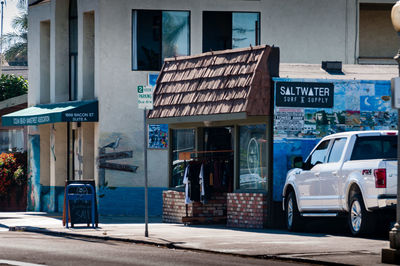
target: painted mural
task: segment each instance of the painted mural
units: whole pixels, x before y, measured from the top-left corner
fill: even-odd
[[[28,181],[27,190],[28,188],[27,195],[27,211],[41,211],[40,206],[40,197],[41,193],[40,188],[41,188],[40,181],[40,135],[28,135],[28,146],[29,144],[28,153]]]
[[[137,142],[139,147],[132,147],[131,138],[123,133],[116,132],[112,133],[103,133],[100,140],[99,155],[97,158],[97,164],[99,168],[99,180],[97,189],[98,201],[98,211],[102,215],[144,216],[144,195],[145,193],[143,185],[143,153],[141,149],[144,143],[139,141],[143,139],[143,132],[138,132],[133,136],[137,136]],[[160,216],[162,213],[162,192],[166,188],[156,187],[148,187],[149,207],[149,216]]]
[[[297,156],[301,156],[305,159],[308,154],[321,138],[327,135],[345,131],[362,130],[370,130],[397,129],[398,118],[397,111],[391,108],[391,86],[390,81],[342,80],[280,79],[276,78],[275,85],[274,122],[273,169],[274,173],[273,182],[273,200],[282,201],[282,191],[287,171],[292,168],[292,159]]]
[[[112,134],[103,138],[102,142],[107,144],[101,146],[99,149],[99,155],[97,159],[99,168],[99,186],[107,186],[105,170],[111,170],[123,172],[127,172],[136,173],[138,166],[132,164],[126,163],[124,159],[133,159],[133,150],[126,149],[125,145],[121,145],[127,137],[122,134]]]

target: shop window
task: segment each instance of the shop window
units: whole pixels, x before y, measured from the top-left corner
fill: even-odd
[[[18,151],[20,152],[25,150],[24,132],[21,128],[17,130],[12,130],[0,131],[0,152],[7,152],[14,151],[12,152]]]
[[[394,64],[393,56],[396,54],[398,47],[398,37],[392,26],[391,19],[391,9],[394,4],[360,3],[359,24],[359,63],[364,63],[368,64],[375,63],[385,63],[390,62]]]
[[[233,152],[233,144],[234,140],[233,135],[233,127],[212,127],[208,128],[204,128],[204,144],[203,153],[197,155],[198,160],[204,165],[204,177],[206,196],[207,198],[207,191],[220,192],[233,192],[234,188],[234,175]]]
[[[189,16],[189,12],[185,11],[170,11],[148,10],[134,10],[132,14],[132,70],[151,70],[155,71],[160,70],[164,59],[169,57],[189,55],[190,45]]]
[[[239,142],[240,140],[239,149],[239,188],[242,189],[261,189],[266,191],[268,187],[268,181],[267,156],[268,148],[266,134],[266,124],[261,124],[259,125],[253,125],[241,126],[239,130],[240,131]]]
[[[239,48],[257,45],[260,43],[260,14],[256,12],[213,12],[209,11],[203,13],[203,52],[222,50],[235,48]]]
[[[190,152],[195,150],[195,129],[179,129],[177,130],[172,130],[172,172],[171,187],[183,187],[183,181],[185,166],[187,162],[180,157],[181,154],[185,152]]]

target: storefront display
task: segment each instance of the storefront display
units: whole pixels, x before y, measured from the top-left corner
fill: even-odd
[[[266,192],[268,188],[268,183],[267,176],[268,178],[267,159],[266,154],[267,150],[266,125],[261,123],[260,125],[252,125],[240,126],[239,130],[240,134],[239,139],[240,143],[239,148],[239,174],[240,172],[239,181],[239,189],[261,189]]]
[[[148,113],[148,122],[152,124],[168,124],[171,135],[169,146],[170,155],[169,159],[170,165],[171,189],[163,193],[163,221],[168,222],[199,223],[220,223],[235,227],[262,228],[266,225],[269,210],[267,206],[269,198],[271,170],[268,166],[271,159],[271,128],[271,114],[272,76],[278,75],[279,49],[266,46],[256,46],[242,49],[212,52],[199,55],[166,59],[158,79],[154,94],[154,109]]]

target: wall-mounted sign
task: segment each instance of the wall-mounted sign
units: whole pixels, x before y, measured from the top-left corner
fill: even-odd
[[[333,83],[326,83],[304,82],[276,82],[276,89],[275,93],[276,97],[276,106],[283,107],[299,107],[322,108],[329,108],[333,107],[334,91],[334,87]]]
[[[148,86],[156,87],[154,86],[156,86],[156,82],[159,75],[159,73],[149,73],[148,76]]]
[[[139,86],[137,87],[138,97],[138,108],[141,109],[146,109],[148,110],[153,109],[153,87],[145,86]]]

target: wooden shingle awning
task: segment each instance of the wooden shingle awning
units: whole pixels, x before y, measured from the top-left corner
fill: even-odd
[[[205,53],[198,55],[166,59],[160,73],[154,93],[154,109],[148,113],[149,122],[168,123],[172,121],[195,122],[210,120],[217,117],[231,120],[238,119],[244,119],[248,116],[263,116],[270,115],[270,105],[272,84],[271,77],[279,74],[279,49],[268,46],[258,46],[246,48]]]

